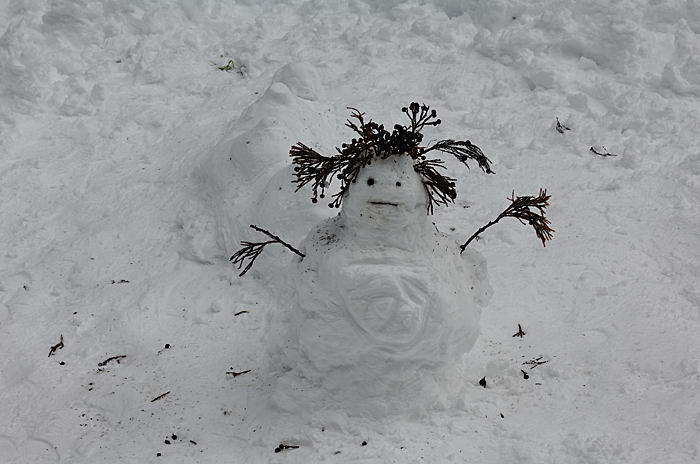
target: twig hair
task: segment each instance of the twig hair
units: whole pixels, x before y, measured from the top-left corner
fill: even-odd
[[[361,169],[371,164],[373,158],[378,157],[384,159],[394,156],[410,156],[414,161],[414,170],[420,175],[428,197],[428,214],[433,214],[434,205],[447,205],[454,202],[456,196],[455,179],[441,174],[437,169],[445,169],[444,160],[438,158],[428,159],[426,155],[433,151],[452,155],[468,168],[467,160],[474,160],[485,173],[492,173],[490,161],[479,148],[468,140],[458,141],[450,139],[441,140],[427,147],[421,146],[423,138],[422,130],[427,126],[438,126],[441,122],[435,110],[424,104],[413,102],[402,110],[410,120],[408,125],[395,124],[391,133],[381,125],[370,120],[365,122],[365,114],[354,108],[348,107],[352,114],[345,124],[359,136],[346,143],[342,143],[335,156],[325,156],[300,142],[291,147],[290,152],[294,168],[296,192],[309,183],[312,188],[311,202],[317,203],[319,198],[323,199],[334,177],[341,181],[340,189],[332,198],[329,207],[339,208],[350,187],[356,180]]]

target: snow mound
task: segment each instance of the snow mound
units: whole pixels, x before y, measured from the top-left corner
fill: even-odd
[[[250,236],[249,224],[256,224],[262,227],[287,231],[285,237],[296,244],[301,240],[312,225],[327,216],[328,212],[312,207],[304,196],[295,194],[288,152],[299,136],[320,141],[333,132],[328,117],[330,110],[316,99],[323,93],[318,75],[312,67],[298,63],[284,65],[274,75],[271,83],[261,97],[243,110],[240,116],[230,127],[228,132],[206,156],[194,174],[203,197],[217,223],[217,240],[229,251],[236,249],[240,241]],[[285,250],[270,250],[273,256],[268,262],[275,263]],[[263,262],[257,270],[260,274],[270,270]]]

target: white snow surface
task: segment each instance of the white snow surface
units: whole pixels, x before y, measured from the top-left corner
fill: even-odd
[[[700,5],[694,0],[423,1],[297,0],[271,2],[19,0],[0,4],[0,390],[0,463],[307,463],[311,462],[366,463],[697,463],[700,458],[700,102]],[[492,289],[474,346],[458,361],[377,375],[375,366],[331,369],[343,380],[352,372],[372,386],[399,384],[424,371],[425,391],[404,384],[397,397],[416,391],[415,402],[368,409],[344,400],[361,391],[341,382],[337,392],[328,390],[334,377],[314,376],[313,364],[282,362],[304,352],[292,344],[285,353],[281,328],[307,329],[301,303],[310,303],[302,265],[326,262],[353,298],[353,268],[333,265],[361,254],[360,240],[349,241],[358,250],[327,259],[319,252],[300,262],[283,247],[267,250],[242,279],[227,261],[241,240],[256,239],[248,223],[268,228],[294,244],[334,224],[336,211],[310,202],[308,189],[294,193],[288,149],[298,140],[328,155],[354,135],[343,125],[349,105],[388,125],[403,122],[400,108],[415,100],[435,107],[444,124],[426,130],[426,140],[471,139],[493,160],[495,176],[449,162],[447,174],[458,178],[456,203],[410,225],[444,247],[420,250],[418,262],[432,270],[438,300],[460,279],[436,274],[452,268]],[[498,223],[461,258],[455,246],[506,207],[508,195],[536,194],[542,186],[553,196],[547,213],[557,233],[545,249],[518,221]],[[470,267],[482,255],[489,278]],[[588,150],[593,145],[618,156],[599,157]],[[404,264],[378,276],[400,278]],[[571,130],[556,132],[556,117]],[[46,357],[63,336],[64,347]],[[524,338],[512,337],[521,323]],[[274,452],[280,444],[299,446]]]

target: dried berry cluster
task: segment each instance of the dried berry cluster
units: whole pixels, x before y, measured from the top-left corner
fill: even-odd
[[[395,124],[391,133],[381,124],[364,120],[364,114],[354,108],[348,108],[352,114],[345,125],[359,135],[336,149],[338,154],[330,157],[324,156],[300,142],[291,148],[290,153],[294,164],[296,191],[310,183],[313,191],[312,202],[325,198],[325,192],[335,176],[341,183],[340,189],[329,204],[330,207],[339,207],[351,184],[355,182],[361,169],[370,164],[375,157],[385,159],[391,156],[409,156],[415,161],[414,169],[421,177],[429,199],[427,212],[432,214],[434,205],[447,205],[456,199],[455,179],[442,174],[437,170],[445,168],[443,159],[427,159],[426,154],[432,151],[436,151],[452,155],[468,167],[467,160],[474,160],[485,173],[493,173],[490,167],[490,161],[479,148],[468,141],[442,140],[426,147],[420,145],[423,139],[422,130],[427,126],[437,126],[442,122],[437,117],[437,112],[426,105],[414,102],[401,110],[409,117],[410,124],[406,125]]]

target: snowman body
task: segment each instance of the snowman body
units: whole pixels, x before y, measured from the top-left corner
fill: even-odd
[[[399,391],[417,391],[424,379],[458,361],[473,345],[477,337],[481,307],[484,302],[483,262],[459,255],[457,247],[436,230],[426,213],[427,194],[409,156],[395,155],[385,159],[374,159],[371,165],[363,168],[344,199],[341,214],[321,222],[303,241],[301,247],[306,256],[295,264],[295,300],[288,319],[285,351],[288,355],[289,368],[305,379],[353,402],[360,398],[396,396]]]

